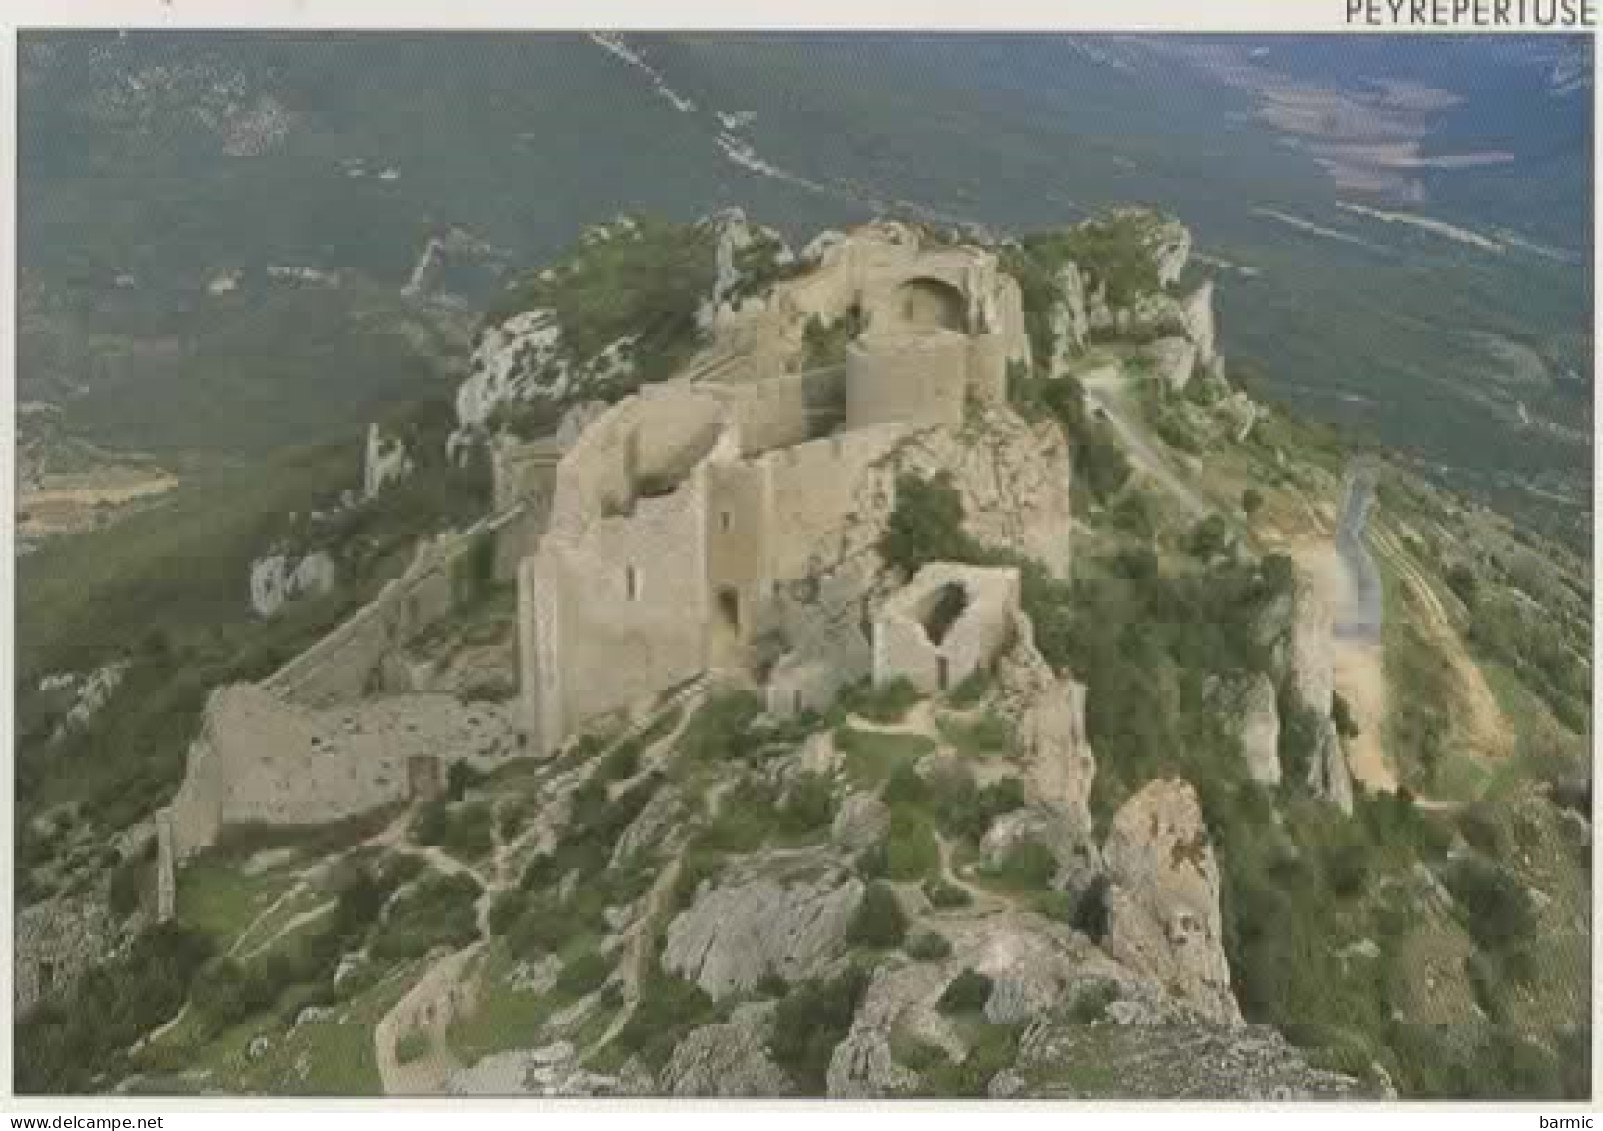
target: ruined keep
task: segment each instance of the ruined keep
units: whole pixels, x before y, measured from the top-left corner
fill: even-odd
[[[812,258],[810,271],[774,285],[763,297],[712,314],[709,345],[673,380],[649,386],[614,404],[578,403],[549,438],[526,440],[501,434],[491,443],[494,513],[470,529],[423,544],[410,568],[356,614],[263,683],[214,691],[177,797],[157,820],[163,890],[171,892],[174,867],[237,825],[305,825],[341,820],[436,793],[443,766],[460,759],[487,768],[523,753],[549,753],[594,721],[705,676],[759,690],[775,715],[825,708],[843,686],[879,672],[874,608],[885,595],[872,545],[895,500],[891,460],[912,440],[1003,405],[1008,365],[1029,359],[1019,288],[988,251],[967,247],[924,248],[912,228],[883,222],[831,241]],[[497,575],[517,578],[517,698],[472,704],[415,688],[404,663],[404,646],[453,613],[455,568],[491,538]],[[971,578],[985,626],[974,647],[994,647],[993,595],[1016,604],[1017,578],[982,570]],[[853,330],[840,358],[802,366],[809,328],[844,325]],[[1064,458],[1059,442],[1040,447],[1021,434],[1025,461]],[[1029,524],[1061,535],[1066,559],[1067,498],[1061,523]],[[1013,475],[989,464],[975,483]],[[991,509],[988,484],[975,512]]]
[[[552,751],[589,721],[710,672],[757,686],[778,715],[822,707],[842,685],[869,672],[872,650],[865,627],[841,615],[867,579],[836,601],[808,594],[829,561],[841,558],[869,474],[915,429],[961,423],[971,405],[1003,401],[1008,363],[1028,356],[1018,289],[989,253],[970,248],[920,250],[916,234],[898,225],[875,225],[826,249],[815,272],[781,285],[757,310],[722,311],[714,350],[718,379],[649,386],[597,417],[559,461],[547,528],[518,572],[522,721],[534,749]],[[840,370],[790,373],[773,343],[797,342],[805,324],[830,325],[845,317],[861,327]]]

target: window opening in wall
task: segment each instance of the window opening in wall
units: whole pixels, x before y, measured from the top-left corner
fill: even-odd
[[[927,638],[936,646],[941,645],[950,629],[962,615],[968,604],[968,596],[963,586],[955,582],[947,582],[936,594],[922,620]]]
[[[636,602],[639,598],[639,578],[638,571],[634,565],[626,566],[625,575],[625,584],[627,599]]]
[[[732,517],[730,511],[722,511],[720,515],[721,529],[725,532],[730,531],[732,523]]]
[[[949,659],[944,656],[937,656],[937,691],[944,692],[948,690],[949,676]]]

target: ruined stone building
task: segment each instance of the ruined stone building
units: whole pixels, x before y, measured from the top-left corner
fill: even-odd
[[[490,519],[422,546],[412,566],[342,625],[264,682],[214,691],[175,803],[156,820],[165,871],[238,825],[322,824],[432,794],[448,764],[462,759],[486,769],[512,757],[553,751],[593,721],[705,676],[759,691],[775,715],[825,708],[844,685],[867,677],[957,681],[1001,643],[1002,606],[1017,607],[1017,577],[1009,571],[960,571],[948,579],[968,602],[942,646],[924,656],[917,645],[925,576],[876,623],[886,581],[873,549],[894,502],[896,468],[959,469],[978,523],[1007,523],[988,534],[1066,569],[1069,522],[1067,456],[1056,430],[1035,433],[1004,408],[1008,368],[1029,358],[1018,286],[989,252],[969,247],[924,249],[912,229],[883,223],[837,239],[817,251],[814,269],[711,319],[711,342],[678,379],[649,386],[613,405],[578,405],[553,435],[532,442],[500,437],[493,442],[494,510]],[[492,539],[496,574],[517,582],[515,698],[464,701],[449,688],[421,682],[406,647],[454,614],[453,570],[481,539]],[[996,446],[1008,455],[973,451],[956,437],[966,421],[989,414],[1011,430]],[[844,349],[823,364],[805,364],[809,334],[845,324]]]
[[[553,750],[588,721],[710,672],[763,690],[770,710],[781,714],[825,706],[840,687],[872,671],[872,624],[845,614],[865,596],[868,577],[842,565],[866,548],[852,535],[872,492],[883,509],[889,484],[877,473],[910,433],[931,425],[958,426],[972,407],[1004,402],[1008,365],[1028,357],[1018,290],[989,253],[966,247],[923,251],[907,229],[882,224],[826,249],[817,271],[777,289],[754,310],[720,311],[705,380],[650,386],[595,419],[557,464],[548,524],[519,571],[520,668],[524,727],[536,749]],[[786,373],[809,323],[827,326],[845,317],[861,327],[840,365]]]

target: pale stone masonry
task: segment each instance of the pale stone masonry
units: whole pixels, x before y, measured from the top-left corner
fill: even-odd
[[[948,563],[932,563],[922,568],[910,584],[883,603],[875,620],[873,635],[873,678],[876,686],[903,679],[926,695],[949,691],[986,666],[1010,644],[1019,610],[1019,570],[1012,568],[981,568]]]
[[[1019,288],[988,250],[922,246],[917,232],[898,224],[875,224],[817,249],[810,271],[711,317],[711,342],[677,379],[645,387],[614,405],[577,404],[550,438],[493,440],[494,517],[421,546],[411,567],[350,619],[261,685],[230,687],[213,693],[182,786],[165,820],[164,875],[236,824],[300,825],[336,821],[409,800],[457,759],[488,767],[521,753],[549,753],[596,721],[699,678],[757,690],[775,715],[826,708],[841,688],[875,672],[874,614],[890,583],[873,547],[894,504],[898,459],[916,473],[951,470],[979,535],[1030,552],[1060,577],[1067,570],[1069,460],[1062,440],[1032,430],[1006,408],[1007,367],[1029,359]],[[488,537],[498,573],[517,582],[518,697],[508,704],[463,704],[451,695],[415,693],[402,655],[406,644],[455,612],[454,569]],[[977,571],[972,614],[951,637],[957,679],[1006,643],[1000,633],[1018,607],[1014,571]],[[854,328],[843,355],[806,368],[808,326]]]

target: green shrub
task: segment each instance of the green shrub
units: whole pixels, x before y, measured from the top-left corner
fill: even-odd
[[[1110,910],[1108,904],[1109,883],[1106,877],[1098,874],[1076,901],[1071,920],[1072,927],[1099,943],[1108,935]]]
[[[828,828],[833,821],[835,809],[833,781],[826,775],[810,772],[799,775],[789,789],[779,812],[781,830],[793,836],[808,835]]]
[[[640,769],[640,748],[635,742],[625,741],[614,747],[604,758],[597,772],[601,779],[607,781],[616,781],[632,778]]]
[[[1008,887],[1027,890],[1048,888],[1057,870],[1057,862],[1050,850],[1038,841],[1026,839],[1014,843],[990,871],[990,875],[997,881]]]
[[[912,761],[904,761],[895,765],[885,783],[880,796],[885,804],[892,807],[916,808],[928,805],[931,800],[931,787]]]
[[[885,842],[887,871],[889,878],[901,881],[916,881],[938,872],[940,864],[939,848],[931,822],[921,811],[905,806],[892,808]]]
[[[426,1034],[416,1030],[407,1032],[397,1040],[395,1047],[395,1054],[397,1061],[401,1064],[409,1064],[419,1059],[428,1052],[429,1040]]]
[[[970,906],[973,901],[972,896],[967,890],[937,878],[926,879],[922,889],[932,905],[939,909],[952,909]]]
[[[601,955],[593,952],[577,956],[563,965],[557,981],[557,989],[567,995],[578,998],[601,986],[611,973],[611,964]]]
[[[963,506],[961,496],[953,485],[949,474],[943,472],[933,479],[924,479],[912,474],[900,474],[896,481],[896,502],[878,546],[880,556],[890,565],[910,576],[931,561],[970,561],[975,553],[975,545],[963,529]]]
[[[922,931],[908,938],[905,948],[910,957],[925,961],[933,961],[943,959],[950,956],[952,951],[951,943],[941,934],[931,931]]]
[[[883,684],[875,685],[860,685],[848,691],[841,700],[847,711],[876,723],[889,724],[900,722],[921,697],[916,688],[904,678],[898,677]]]
[[[1494,863],[1474,856],[1466,856],[1455,861],[1445,871],[1443,882],[1463,909],[1466,926],[1478,944],[1495,953],[1506,954],[1518,943],[1529,937],[1535,926],[1535,911],[1530,895],[1518,879]]]
[[[948,692],[947,697],[949,704],[958,710],[966,710],[975,706],[981,701],[994,682],[994,674],[988,668],[978,668],[967,676]]]
[[[976,970],[966,969],[954,978],[947,986],[937,1003],[937,1010],[947,1014],[962,1014],[982,1011],[993,989],[992,979]]]
[[[853,966],[829,981],[810,981],[797,986],[778,1004],[768,1049],[773,1059],[790,1077],[802,1095],[817,1096],[825,1095],[827,1071],[834,1048],[848,1033],[868,980],[867,971]]]
[[[890,949],[901,945],[906,934],[907,920],[893,889],[883,882],[874,882],[867,887],[848,931],[848,940],[850,944],[878,949]]]
[[[743,757],[750,752],[749,732],[752,722],[761,712],[762,702],[753,694],[743,692],[719,693],[708,698],[687,723],[679,743],[680,750],[691,760],[706,763],[722,763]]]
[[[715,1003],[697,984],[669,973],[653,962],[641,981],[639,999],[616,1039],[619,1049],[637,1054],[653,1069],[659,1069],[667,1062],[680,1038],[692,1029],[715,1021],[719,1014]]]
[[[383,959],[420,958],[438,946],[459,947],[472,941],[478,934],[475,905],[482,890],[471,877],[460,873],[447,876],[436,874],[417,882],[394,902],[378,925],[370,947],[373,957]]]
[[[492,902],[488,917],[488,925],[493,935],[504,936],[509,933],[528,905],[528,900],[522,891],[513,890],[500,892]]]
[[[74,989],[60,1000],[45,1002],[14,1023],[14,1086],[19,1093],[86,1094],[94,1091],[93,1083],[104,1074],[126,1074],[125,1050],[143,1035],[170,1019],[182,1007],[191,981],[212,955],[212,944],[205,935],[177,923],[163,923],[140,934],[124,953],[89,969]]]
[[[1082,986],[1075,995],[1069,1011],[1070,1019],[1077,1024],[1091,1024],[1105,1019],[1107,1008],[1118,999],[1119,993],[1117,985],[1106,981],[1099,981],[1086,986]]]
[[[888,853],[885,843],[881,841],[862,850],[854,860],[854,870],[861,879],[868,881],[884,878],[888,873]]]

